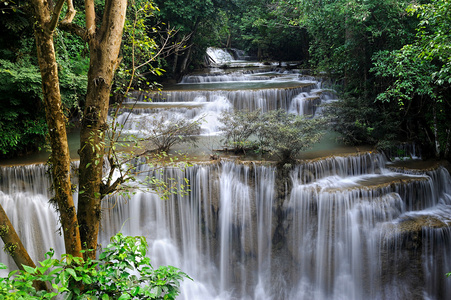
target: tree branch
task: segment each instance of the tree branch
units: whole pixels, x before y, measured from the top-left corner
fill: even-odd
[[[59,26],[60,29],[74,34],[78,36],[84,40],[86,43],[87,41],[87,30],[84,28],[76,24],[68,22],[61,22]]]
[[[20,270],[24,270],[23,265],[29,266],[33,268],[36,267],[33,261],[30,257],[27,251],[21,241],[7,215],[2,206],[0,204],[0,236],[3,241],[5,245],[4,249],[13,259],[15,263]],[[43,281],[35,281],[33,284],[34,287],[39,290],[49,290]]]
[[[96,27],[95,18],[96,18],[95,13],[95,9],[94,0],[85,0],[85,4],[86,24],[86,28],[88,39],[94,36],[96,31]]]
[[[103,197],[117,190],[119,185],[123,183],[125,181],[123,177],[122,176],[118,178],[117,178],[114,183],[108,186],[103,183],[101,183],[100,191],[101,195],[101,197]]]
[[[74,8],[72,0],[58,0],[56,5],[52,14],[52,19],[48,26],[48,30],[53,33],[58,23],[59,18],[64,2],[68,3],[67,4],[67,11],[64,18],[60,23],[59,27],[63,30],[75,34],[81,38],[86,41],[86,30],[82,27],[78,25],[72,23],[73,20],[76,14],[76,10]]]
[[[74,8],[72,0],[67,0],[67,10],[66,14],[64,18],[61,22],[62,23],[72,23],[73,19],[74,18],[76,14],[76,10]]]
[[[63,5],[66,0],[58,0],[58,1],[55,6],[53,11],[50,23],[49,22],[48,27],[47,29],[51,32],[53,32],[55,29],[56,28]],[[69,1],[71,0],[67,0]]]

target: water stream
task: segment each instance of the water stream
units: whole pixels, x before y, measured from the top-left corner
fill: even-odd
[[[191,186],[187,196],[174,195],[163,201],[156,194],[140,192],[128,199],[115,196],[104,200],[100,241],[104,246],[110,237],[120,230],[125,234],[146,236],[150,244],[149,254],[154,265],[169,264],[179,267],[195,280],[183,282],[181,299],[255,300],[302,299],[446,299],[451,293],[451,281],[444,274],[451,271],[451,177],[446,169],[439,166],[429,169],[401,168],[386,159],[382,154],[365,151],[304,160],[286,172],[277,169],[271,162],[239,161],[224,158],[216,161],[200,162],[186,169],[166,168],[164,176],[182,181],[186,176]],[[321,82],[300,75],[268,71],[264,72],[195,75],[159,96],[148,94],[154,102],[141,101],[135,110],[124,110],[124,115],[131,113],[130,121],[124,124],[127,131],[146,133],[146,119],[162,114],[191,119],[202,117],[208,120],[203,126],[203,135],[207,138],[218,135],[217,117],[220,112],[247,108],[264,110],[283,108],[297,114],[315,114],[317,103],[335,100],[333,95],[321,90]],[[34,259],[43,259],[43,255],[51,246],[61,255],[64,246],[58,231],[57,215],[48,202],[50,184],[44,164],[0,167],[0,201]],[[13,266],[13,262],[2,251],[0,260]],[[144,94],[138,94],[134,99],[143,100]],[[162,107],[163,103],[173,103],[168,107]]]

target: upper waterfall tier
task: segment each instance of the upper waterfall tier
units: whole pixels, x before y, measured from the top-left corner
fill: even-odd
[[[293,99],[298,95],[302,93],[312,93],[311,102],[320,97],[314,91],[316,84],[312,83],[307,85],[288,88],[280,88],[276,89],[272,88],[265,89],[249,90],[205,90],[169,91],[165,91],[158,93],[149,93],[141,92],[136,97],[140,105],[144,105],[143,101],[160,102],[177,102],[181,103],[186,102],[204,103],[209,102],[214,102],[221,98],[224,98],[233,105],[234,108],[240,110],[246,109],[251,110],[262,109],[263,112],[280,108],[288,110],[290,107]]]
[[[218,135],[221,124],[219,118],[224,113],[238,110],[267,112],[271,110],[283,109],[290,113],[299,115],[314,116],[319,111],[321,103],[335,100],[333,92],[321,90],[321,81],[313,77],[302,75],[298,72],[263,71],[259,69],[259,72],[237,71],[226,74],[211,74],[189,75],[181,82],[201,82],[199,83],[182,83],[166,87],[161,92],[147,91],[133,92],[122,107],[122,114],[117,120],[128,133],[144,136],[150,131],[155,119],[167,120],[182,119],[201,123],[201,135]]]
[[[206,64],[213,67],[218,66],[222,66],[226,65],[229,67],[252,66],[262,66],[263,64],[259,62],[254,61],[252,62],[250,61],[251,57],[245,55],[244,51],[236,49],[225,49],[213,47],[208,47],[206,53]]]

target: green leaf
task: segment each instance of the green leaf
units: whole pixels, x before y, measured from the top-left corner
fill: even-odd
[[[31,266],[23,265],[22,265],[25,271],[31,274],[35,273],[36,269],[35,271],[35,268],[29,267]]]
[[[131,296],[127,293],[123,294],[117,299],[120,300],[126,300],[131,299]]]

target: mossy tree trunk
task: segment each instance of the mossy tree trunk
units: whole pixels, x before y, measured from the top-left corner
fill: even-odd
[[[43,96],[52,153],[51,157],[54,194],[54,200],[57,205],[60,216],[60,221],[62,226],[66,252],[74,256],[80,256],[81,244],[78,222],[72,195],[70,156],[69,151],[66,130],[66,119],[63,113],[60,90],[57,64],[53,40],[53,33],[56,27],[56,20],[60,13],[64,1],[59,1],[54,8],[50,1],[42,0],[33,0],[32,2],[35,25],[34,27],[37,50],[38,61],[41,72]]]
[[[83,243],[83,247],[87,249],[96,249],[101,215],[101,200],[104,195],[102,179],[103,160],[105,149],[105,132],[108,128],[107,117],[111,85],[115,71],[119,63],[118,58],[121,42],[127,4],[127,0],[114,0],[106,1],[101,27],[97,28],[95,21],[94,0],[86,0],[86,21],[90,54],[90,66],[88,74],[88,84],[86,102],[82,122],[79,153],[80,157],[79,178],[80,191],[78,203],[78,219],[80,226],[81,239]],[[88,255],[95,256],[95,252],[90,251]]]
[[[7,215],[2,206],[0,204],[0,236],[4,243],[4,251],[8,253],[13,259],[16,264],[20,270],[24,270],[23,265],[26,265],[34,268],[36,267],[33,261],[30,257],[27,251],[21,241]],[[37,280],[33,282],[33,286],[38,290],[49,290],[45,282]]]
[[[65,245],[66,253],[80,257],[82,249],[96,249],[100,220],[100,200],[111,188],[104,185],[102,181],[103,158],[105,150],[105,131],[108,127],[106,123],[111,85],[115,71],[118,65],[118,58],[126,12],[127,0],[107,0],[103,9],[103,17],[100,26],[97,26],[94,0],[85,0],[86,20],[86,28],[81,27],[72,23],[75,13],[71,0],[58,0],[56,3],[48,0],[30,0],[31,15],[34,19],[38,61],[41,72],[44,103],[52,153],[52,176],[54,191],[54,199],[60,214],[60,219]],[[82,121],[79,178],[80,192],[77,212],[73,203],[70,159],[66,129],[66,119],[63,113],[59,83],[58,68],[53,39],[53,34],[58,24],[62,8],[67,1],[67,13],[59,25],[64,30],[69,31],[79,36],[89,44],[90,58],[86,104]],[[22,251],[15,251],[19,269],[23,264],[35,266],[22,245]],[[20,239],[17,235],[6,235],[14,240],[5,243],[21,245]],[[0,222],[6,222],[8,217],[0,212]],[[91,251],[88,255],[95,258],[95,252]],[[7,225],[9,229],[13,225]]]

